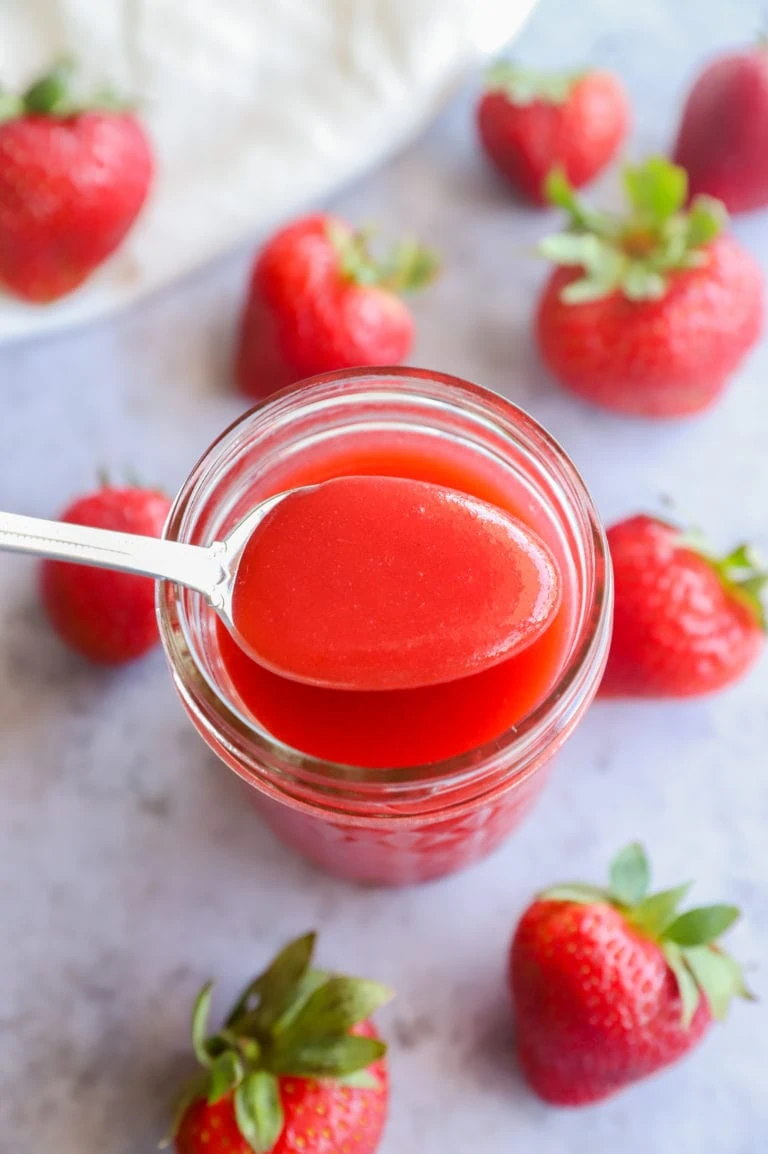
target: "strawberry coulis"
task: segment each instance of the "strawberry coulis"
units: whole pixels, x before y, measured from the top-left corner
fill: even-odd
[[[518,723],[548,695],[560,674],[572,639],[574,623],[573,569],[564,543],[547,510],[524,477],[509,473],[499,476],[490,467],[454,446],[439,448],[430,441],[421,454],[416,447],[385,446],[362,439],[356,446],[310,456],[253,487],[250,497],[254,502],[282,489],[310,485],[338,477],[397,477],[429,482],[485,502],[522,523],[531,542],[543,542],[542,555],[553,559],[562,594],[545,626],[528,646],[490,667],[453,680],[411,688],[360,690],[328,688],[285,677],[250,659],[220,622],[216,621],[214,638],[228,690],[239,707],[273,736],[307,755],[366,768],[400,767],[433,762],[463,753],[494,739]],[[298,541],[288,541],[284,561],[292,557],[306,569],[306,553],[300,554]],[[455,557],[443,576],[446,583],[454,579],[461,559]],[[394,592],[385,581],[379,590],[381,604]],[[425,659],[434,666],[440,659],[440,644]],[[348,542],[344,558],[351,563],[356,542]],[[315,546],[329,551],[337,546],[316,541]],[[386,620],[382,615],[378,628],[385,629]],[[291,574],[283,570],[284,582]]]
[[[247,544],[237,572],[233,600],[233,619],[238,639],[259,663],[289,679],[335,689],[378,691],[421,688],[466,677],[497,664],[534,641],[548,626],[561,598],[556,562],[540,540],[507,512],[455,490],[409,478],[362,476],[340,478],[292,491],[259,524]]]

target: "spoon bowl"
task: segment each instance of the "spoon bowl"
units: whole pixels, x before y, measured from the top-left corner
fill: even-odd
[[[499,664],[534,642],[549,626],[560,604],[561,576],[548,547],[517,518],[491,504],[446,487],[405,478],[364,476],[344,477],[280,492],[259,503],[222,539],[206,547],[0,512],[0,549],[41,555],[52,559],[125,571],[170,581],[199,592],[218,615],[241,649],[258,664],[290,680],[337,690],[375,691],[408,690],[461,679]]]
[[[289,493],[253,526],[235,573],[232,617],[236,632],[261,665],[288,679],[330,689],[375,691],[410,690],[459,680],[499,664],[534,642],[550,625],[560,603],[562,582],[556,562],[542,539],[509,512],[466,493],[434,483],[394,476],[359,475],[336,478]]]

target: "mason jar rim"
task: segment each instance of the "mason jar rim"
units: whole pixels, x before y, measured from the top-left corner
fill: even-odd
[[[362,799],[391,791],[399,796],[431,786],[444,790],[462,786],[510,763],[509,783],[521,778],[550,735],[554,738],[579,711],[604,663],[610,636],[612,576],[605,534],[591,498],[578,471],[557,441],[529,414],[498,393],[448,374],[417,368],[397,366],[352,369],[318,375],[275,393],[232,422],[211,444],[197,462],[174,500],[163,536],[184,541],[185,520],[195,502],[205,496],[228,449],[249,424],[259,425],[271,416],[291,424],[290,403],[306,416],[326,386],[340,386],[335,398],[368,400],[380,390],[418,403],[418,388],[440,387],[440,401],[492,423],[494,431],[514,441],[512,432],[501,423],[504,418],[514,427],[514,434],[534,439],[559,473],[558,479],[576,498],[591,556],[593,582],[591,612],[583,613],[578,633],[558,681],[544,700],[517,724],[481,746],[444,760],[401,768],[365,768],[324,760],[293,748],[267,732],[223,694],[197,659],[194,668],[204,684],[195,687],[186,671],[186,655],[197,656],[179,587],[163,582],[157,586],[157,613],[164,650],[178,691],[198,728],[210,729],[246,779],[261,784],[274,778],[328,795],[353,793]]]

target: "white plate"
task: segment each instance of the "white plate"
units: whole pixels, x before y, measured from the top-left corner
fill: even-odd
[[[157,0],[16,0],[0,10],[0,75],[9,84],[23,83],[58,52],[74,52],[94,80],[108,77],[138,97],[158,153],[159,172],[151,201],[122,250],[82,290],[54,305],[31,307],[0,296],[0,341],[41,333],[83,322],[121,307],[234,246],[263,228],[321,197],[400,147],[426,124],[472,67],[512,38],[537,0]]]

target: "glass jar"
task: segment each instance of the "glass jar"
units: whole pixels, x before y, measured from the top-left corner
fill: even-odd
[[[205,546],[224,536],[260,499],[283,489],[355,471],[355,456],[363,445],[368,459],[394,450],[461,461],[485,484],[522,486],[546,517],[558,541],[570,622],[565,654],[551,692],[516,725],[471,751],[429,764],[371,770],[311,757],[273,737],[244,706],[220,656],[214,615],[197,594],[167,583],[158,587],[158,612],[162,639],[177,691],[194,725],[219,758],[252,787],[252,796],[265,820],[281,839],[327,871],[359,882],[401,885],[424,881],[462,868],[493,850],[519,822],[545,784],[550,759],[574,729],[594,696],[607,658],[612,614],[612,580],[604,533],[584,484],[564,452],[532,418],[498,395],[449,376],[412,369],[362,369],[321,376],[275,396],[238,420],[206,451],[176,498],[165,533],[168,538]]]

